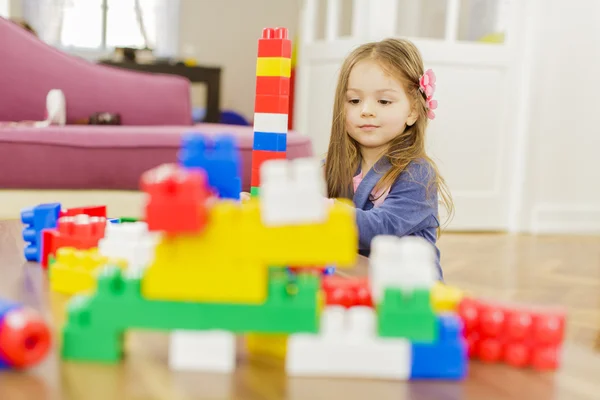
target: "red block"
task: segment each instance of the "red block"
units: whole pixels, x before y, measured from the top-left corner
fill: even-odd
[[[260,95],[290,95],[290,77],[272,76],[257,76],[256,83],[255,94]]]
[[[514,367],[532,367],[540,370],[557,369],[560,363],[560,351],[564,339],[565,321],[565,311],[560,309],[533,307],[492,303],[465,297],[459,306],[458,312],[464,324],[464,335],[468,345],[469,357],[481,360],[485,362],[503,362]]]
[[[291,42],[288,38],[288,30],[285,28],[265,28],[262,33],[262,37],[258,41],[258,57],[280,57],[291,58],[292,49]]]
[[[67,216],[73,216],[83,214],[90,216],[98,217],[102,217],[107,218],[107,213],[106,206],[90,206],[84,207],[72,208],[60,211],[60,217]]]
[[[268,160],[279,159],[286,159],[287,155],[285,151],[275,151],[253,150],[252,155],[251,187],[260,187],[260,169],[263,163]]]
[[[0,358],[6,360],[8,364],[14,368],[20,369],[32,366],[45,358],[51,347],[51,331],[48,325],[42,316],[37,312],[32,309],[25,307],[21,307],[7,312],[0,324]]]
[[[289,109],[289,97],[282,95],[256,95],[255,100],[255,113],[266,113],[287,114]]]
[[[141,189],[148,194],[149,199],[145,207],[145,220],[150,231],[162,231],[168,234],[193,233],[202,231],[207,222],[207,202],[212,196],[206,174],[202,169],[187,170],[174,165],[164,165],[145,172],[141,178]]]
[[[347,308],[355,306],[366,306],[373,307],[373,305],[368,278],[347,278],[334,275],[322,278],[322,289],[324,292],[327,305],[340,305]]]
[[[54,255],[59,248],[64,247],[72,247],[83,250],[97,247],[99,240],[104,237],[106,222],[106,218],[102,217],[91,217],[87,215],[78,215],[74,216],[59,217],[57,229],[47,229],[42,231],[42,257],[41,264],[43,268],[47,268],[50,255]]]

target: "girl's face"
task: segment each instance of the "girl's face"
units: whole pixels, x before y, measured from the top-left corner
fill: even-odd
[[[403,132],[407,125],[412,125],[416,120],[416,113],[411,111],[411,106],[408,98],[400,82],[395,79],[383,70],[377,62],[372,60],[364,60],[357,63],[353,68],[349,76],[345,107],[346,119],[346,129],[349,135],[359,143],[363,149],[384,150],[390,141]]]

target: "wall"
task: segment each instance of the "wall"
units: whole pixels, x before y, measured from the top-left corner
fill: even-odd
[[[221,108],[235,110],[242,113],[248,118],[252,118],[253,114],[255,86],[255,69],[257,53],[257,41],[264,27],[277,26],[288,27],[292,40],[297,31],[300,0],[253,0],[249,1],[231,0],[181,0],[180,11],[181,16],[179,38],[180,56],[193,56],[201,64],[217,65],[223,67]]]
[[[541,0],[535,17],[536,32],[531,79],[530,108],[528,130],[529,135],[525,162],[523,207],[519,218],[520,228],[537,232],[591,232],[600,233],[600,165],[598,154],[600,147],[600,118],[597,95],[600,91],[600,26],[597,21],[600,14],[600,2],[596,0]]]

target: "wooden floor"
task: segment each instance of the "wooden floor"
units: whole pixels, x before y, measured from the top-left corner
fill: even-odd
[[[560,399],[571,400],[600,398],[600,356],[595,345],[600,326],[600,237],[542,237],[495,234],[444,234],[440,242],[443,266],[447,283],[458,286],[475,295],[533,303],[562,305],[568,308],[568,328],[562,370],[553,374],[543,374],[496,365],[471,362],[468,380],[462,383],[420,382],[403,383],[365,380],[299,379],[286,377],[281,365],[269,363],[264,360],[249,360],[241,350],[236,373],[229,375],[186,373],[175,373],[167,368],[167,335],[159,333],[133,333],[128,339],[126,360],[115,366],[61,362],[55,352],[41,365],[25,373],[0,373],[0,399],[82,399],[217,399],[264,400],[287,399],[297,400],[368,399],[486,399]],[[0,297],[16,299],[36,308],[52,319],[57,330],[61,323],[64,300],[47,291],[45,276],[36,264],[24,263],[22,255],[21,226],[16,222],[0,222]],[[364,273],[364,267],[359,267],[354,273]]]

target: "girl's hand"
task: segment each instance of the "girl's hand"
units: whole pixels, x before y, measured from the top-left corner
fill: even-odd
[[[251,193],[247,192],[241,192],[240,195],[240,199],[243,203],[243,201],[247,201],[251,199]]]

